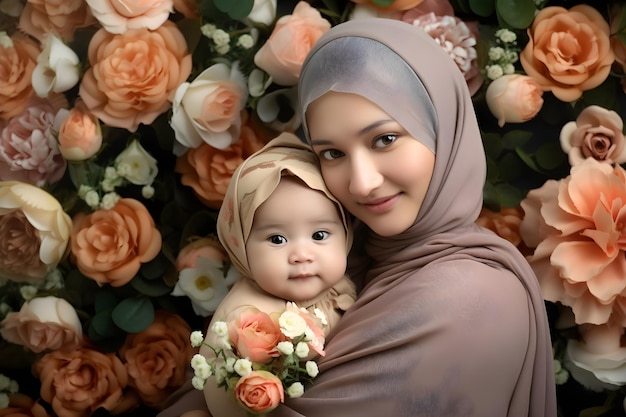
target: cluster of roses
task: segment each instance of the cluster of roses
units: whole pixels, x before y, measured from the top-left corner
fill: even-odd
[[[196,331],[191,334],[191,342],[194,347],[203,346],[208,349],[192,358],[191,365],[194,370],[193,384],[196,389],[203,389],[209,378],[213,377],[216,385],[233,391],[235,400],[247,411],[254,414],[262,414],[271,411],[284,401],[285,393],[292,398],[300,397],[304,391],[306,382],[317,376],[318,370],[316,362],[312,359],[318,355],[325,355],[323,350],[325,339],[322,327],[326,322],[324,315],[318,308],[313,314],[291,302],[287,302],[285,311],[268,314],[252,307],[247,309],[236,318],[228,322],[216,321],[211,327],[211,332],[205,341],[201,332]]]

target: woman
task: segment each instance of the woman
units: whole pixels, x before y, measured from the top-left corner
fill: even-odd
[[[321,373],[302,398],[290,400],[271,415],[296,416],[556,416],[556,401],[549,330],[542,296],[533,272],[515,247],[474,223],[481,208],[486,166],[479,129],[465,80],[451,59],[427,34],[409,24],[389,19],[353,20],[333,28],[316,43],[303,66],[298,87],[306,137],[319,158],[324,179],[331,193],[363,224],[367,238],[354,240],[365,243],[366,260],[363,287],[355,304],[344,315],[327,342],[326,357],[319,362]]]

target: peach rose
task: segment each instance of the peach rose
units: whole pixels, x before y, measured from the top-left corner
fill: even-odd
[[[48,402],[58,417],[90,417],[98,408],[103,408],[113,414],[117,414],[130,410],[138,405],[136,399],[125,395],[124,390],[127,386],[128,376],[126,369],[118,357],[113,353],[106,354],[86,348],[82,348],[71,351],[54,351],[46,354],[33,365],[33,373],[41,382],[40,394],[44,401]]]
[[[300,1],[296,6],[291,15],[285,15],[278,19],[270,36],[254,57],[255,64],[269,74],[277,85],[290,86],[297,84],[302,64],[313,45],[331,26],[329,22],[323,18],[318,10],[312,7],[306,1]]]
[[[50,417],[43,406],[25,394],[18,393],[9,394],[9,405],[5,408],[0,408],[0,417]]]
[[[79,88],[79,93],[86,106],[107,125],[136,131],[140,123],[150,124],[162,113],[169,109],[175,92],[179,85],[185,81],[191,72],[191,56],[188,51],[185,39],[180,31],[174,23],[167,21],[154,31],[146,29],[132,29],[123,34],[115,35],[101,29],[93,36],[89,44],[88,57],[91,65],[84,75]]]
[[[251,128],[245,124],[242,128],[239,140],[222,150],[214,148],[204,142],[197,148],[188,150],[187,153],[177,158],[175,171],[182,175],[181,184],[192,187],[196,196],[207,206],[219,210],[233,173],[243,160],[262,147],[263,143],[255,134]]]
[[[146,28],[151,30],[155,30],[165,22],[173,10],[173,0],[153,0],[137,2],[132,2],[120,0],[86,0],[93,15],[107,32],[115,34],[122,34],[131,29],[141,29]]]
[[[518,246],[522,241],[519,230],[522,219],[523,213],[520,208],[502,208],[499,212],[495,212],[486,208],[483,208],[476,222],[479,225],[495,232],[496,234],[512,243],[514,246]]]
[[[129,377],[129,385],[137,390],[144,404],[155,409],[163,409],[168,397],[186,381],[186,370],[195,351],[189,342],[191,328],[181,317],[163,310],[157,310],[152,324],[139,333],[129,335],[119,353],[125,364]]]
[[[354,3],[368,5],[374,7],[383,11],[390,11],[407,10],[412,8],[422,3],[425,0],[394,0],[390,5],[382,7],[377,5],[373,0],[350,0]]]
[[[217,63],[206,69],[190,83],[184,83],[179,86],[174,97],[170,124],[174,131],[176,140],[186,148],[196,148],[205,142],[216,148],[225,149],[239,138],[241,126],[241,113],[244,108],[248,95],[245,77],[240,71],[237,65],[230,66],[223,63]]]
[[[25,36],[18,33],[9,38],[4,32],[0,32],[0,39],[4,46],[0,46],[0,73],[4,74],[0,79],[0,119],[7,120],[23,111],[26,106],[28,99],[33,95],[34,91],[31,82],[32,73],[37,64],[37,58],[40,52],[39,48],[35,43]]]
[[[160,250],[162,245],[161,235],[155,226],[154,220],[143,204],[136,200],[128,198],[118,200],[117,204],[110,210],[98,210],[88,215],[80,212],[74,219],[71,243],[71,250],[77,266],[83,274],[97,281],[100,285],[109,284],[115,287],[121,286],[129,282],[138,272],[142,263],[150,261],[156,257]]]
[[[37,39],[42,40],[47,33],[55,33],[68,42],[73,40],[74,34],[77,29],[87,27],[96,23],[86,3],[82,0],[27,0],[26,5],[20,17],[19,25],[21,30]]]
[[[228,324],[229,337],[232,345],[238,353],[238,357],[248,357],[252,362],[261,363],[267,363],[273,358],[279,356],[276,346],[280,341],[285,340],[280,327],[269,315],[254,308],[250,308],[243,312],[238,318],[231,321]]]
[[[38,297],[24,303],[19,312],[10,312],[0,324],[0,333],[7,342],[21,345],[33,352],[37,353],[47,350],[56,350],[60,349],[71,350],[76,348],[82,344],[82,325],[74,308],[70,303],[63,299],[51,296]]]
[[[64,211],[61,205],[52,195],[40,188],[29,184],[17,182],[0,182],[0,279],[8,279],[19,282],[35,282],[43,280],[50,271],[54,270],[66,255],[71,232],[72,224],[71,218]]]
[[[566,102],[571,102],[580,98],[583,92],[599,86],[609,75],[614,58],[609,39],[609,25],[595,8],[584,4],[575,6],[568,10],[562,7],[554,6],[544,8],[536,16],[528,31],[529,41],[520,54],[520,60],[525,72],[539,83],[544,91],[551,91],[559,99]]]
[[[237,400],[241,405],[254,414],[261,414],[269,412],[275,408],[284,401],[284,392],[282,384],[279,378],[275,375],[266,371],[261,370],[257,371],[253,371],[248,375],[239,379],[234,389],[234,393]]]
[[[534,253],[528,259],[539,280],[545,300],[559,302],[572,308],[576,323],[604,324],[610,319],[621,320],[621,325],[626,326],[626,243],[622,225],[626,223],[626,172],[622,167],[599,162],[591,157],[573,167],[569,176],[559,181],[551,180],[538,189],[531,190],[521,204],[526,214],[520,227],[522,237],[529,247],[534,247]]]
[[[600,161],[620,164],[626,162],[626,147],[624,143],[623,122],[618,113],[595,105],[586,108],[578,115],[577,119],[564,125],[560,134],[561,147],[568,155],[570,164],[573,166],[580,163],[586,158],[590,157]]]
[[[530,120],[536,116],[543,106],[543,92],[540,85],[532,78],[528,76],[517,74],[503,75],[489,84],[486,93],[486,101],[491,112],[498,121],[498,124],[501,128],[506,123],[521,123]]]
[[[57,138],[60,152],[66,160],[73,161],[80,161],[85,160],[93,156],[99,151],[102,144],[102,131],[100,123],[97,117],[87,110],[88,109],[80,101],[75,107],[70,110],[63,109],[59,111],[55,117],[54,125],[55,129],[58,133]]]

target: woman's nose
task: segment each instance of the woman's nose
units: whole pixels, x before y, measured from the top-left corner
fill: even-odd
[[[349,191],[354,195],[364,197],[368,196],[375,189],[382,185],[384,178],[374,160],[366,156],[360,155],[360,157],[352,162],[352,167],[349,180]]]

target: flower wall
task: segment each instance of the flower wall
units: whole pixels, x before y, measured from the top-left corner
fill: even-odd
[[[563,415],[624,415],[626,375],[626,236],[626,150],[623,119],[626,94],[626,12],[621,1],[477,0],[155,0],[140,2],[117,0],[0,0],[0,417],[19,413],[66,417],[134,413],[157,414],[166,398],[191,376],[190,360],[197,351],[189,341],[192,330],[205,330],[211,315],[238,275],[215,237],[215,220],[232,173],[240,163],[281,131],[299,132],[300,116],[294,111],[300,65],[316,40],[333,26],[345,20],[374,16],[400,20],[424,29],[445,49],[464,75],[478,115],[488,165],[483,212],[477,222],[511,241],[527,256],[540,281],[551,323],[560,409]]]

